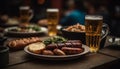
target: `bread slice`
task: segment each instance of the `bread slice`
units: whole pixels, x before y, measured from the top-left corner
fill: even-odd
[[[41,42],[36,42],[38,43],[33,43],[28,45],[28,50],[33,53],[37,54],[41,54],[42,50],[46,49],[45,48],[45,44]]]

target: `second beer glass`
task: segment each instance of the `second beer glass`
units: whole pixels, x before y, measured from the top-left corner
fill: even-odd
[[[49,36],[53,36],[57,35],[57,28],[56,28],[58,24],[59,16],[59,10],[57,9],[47,9],[47,13],[48,25],[48,34]]]
[[[101,34],[103,21],[103,17],[98,15],[86,15],[85,18],[85,23],[86,29],[85,27],[86,31],[86,46],[87,44],[90,48],[90,52],[97,52],[99,49],[101,38]]]
[[[21,23],[27,23],[28,24],[30,19],[32,18],[33,14],[33,13],[29,6],[21,6],[20,9],[20,19]]]

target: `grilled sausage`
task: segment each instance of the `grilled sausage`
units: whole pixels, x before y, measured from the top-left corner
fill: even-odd
[[[54,55],[54,53],[50,50],[43,50],[43,53],[41,54],[46,55]]]
[[[51,50],[53,50],[57,48],[57,44],[50,44],[46,46],[46,49]]]
[[[67,42],[65,43],[66,47],[72,47],[73,46],[72,43],[69,43]]]
[[[57,55],[65,55],[65,54],[62,50],[58,49],[54,49],[53,52]]]
[[[72,43],[72,47],[77,48],[82,48],[82,43],[76,42],[77,43]]]
[[[61,50],[67,54],[78,54],[84,51],[83,50],[82,48],[76,48],[66,47],[62,47],[62,49]]]
[[[59,50],[60,49],[62,49],[60,48],[67,46],[63,43],[58,43],[57,45]]]
[[[40,38],[36,37],[32,37],[30,38],[25,38],[13,40],[8,43],[8,45],[10,48],[17,49],[21,49],[27,45],[35,42],[41,42]]]
[[[82,43],[78,40],[79,41],[75,40],[71,40],[68,42],[62,43],[50,44],[46,46],[46,49],[52,50],[57,48],[60,49],[63,47],[69,47],[78,48],[82,48]],[[73,41],[73,42],[72,43],[72,41]]]

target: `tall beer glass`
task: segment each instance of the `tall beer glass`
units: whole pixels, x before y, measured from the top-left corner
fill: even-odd
[[[20,9],[20,19],[21,23],[29,23],[29,20],[32,18],[33,14],[33,13],[29,6],[22,6],[18,9]]]
[[[56,28],[58,24],[59,16],[59,10],[57,9],[47,9],[47,13],[48,25],[48,34],[49,36],[53,36],[57,35],[57,28]]]
[[[101,35],[102,31],[103,17],[99,15],[86,15],[85,18],[85,25],[86,29],[85,27],[86,31],[86,46],[87,44],[90,48],[90,52],[97,52],[98,51],[100,47]]]

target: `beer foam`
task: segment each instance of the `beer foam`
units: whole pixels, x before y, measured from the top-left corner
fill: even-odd
[[[96,15],[87,15],[86,14],[85,19],[90,20],[102,20],[104,18],[102,16]]]
[[[60,10],[58,9],[47,9],[47,12],[58,12]]]
[[[28,6],[21,6],[20,9],[23,10],[30,9],[30,7]]]

